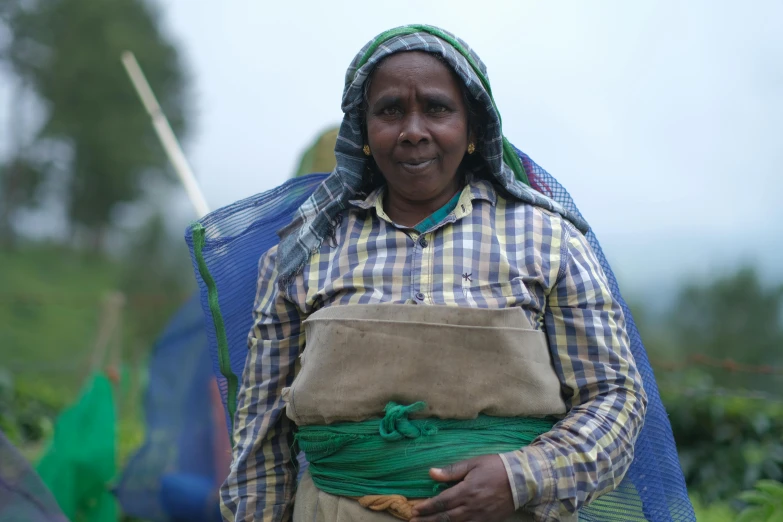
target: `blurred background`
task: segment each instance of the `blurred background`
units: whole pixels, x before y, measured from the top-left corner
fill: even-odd
[[[150,422],[141,403],[154,378],[184,379],[183,375],[153,373],[156,354],[171,345],[163,330],[196,289],[183,231],[195,215],[119,59],[123,50],[133,51],[184,149],[212,210],[274,187],[296,175],[330,169],[345,68],[363,44],[382,30],[406,23],[432,23],[464,38],[486,62],[507,137],[566,186],[597,234],[639,324],[672,424],[687,482],[701,520],[734,520],[759,480],[783,481],[783,210],[783,4],[774,0],[745,3],[711,0],[640,2],[398,1],[392,6],[384,3],[161,0],[0,0],[0,430],[33,465],[47,452],[58,415],[83,397],[91,374],[104,371],[111,379],[116,410],[116,473],[120,475],[144,443]],[[181,357],[196,357],[204,340],[192,331],[193,344],[181,343]],[[116,517],[130,517],[124,505]]]

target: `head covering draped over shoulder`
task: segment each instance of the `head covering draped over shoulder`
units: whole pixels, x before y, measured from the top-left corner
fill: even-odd
[[[361,188],[368,160],[362,150],[364,144],[362,105],[364,101],[365,85],[373,70],[382,60],[396,53],[415,51],[437,54],[451,67],[466,88],[470,96],[486,115],[486,126],[483,130],[483,140],[476,148],[486,165],[487,172],[507,193],[521,201],[561,214],[583,232],[587,232],[588,226],[581,216],[565,210],[561,205],[532,188],[531,181],[535,187],[534,172],[527,172],[515,149],[503,136],[500,116],[492,96],[485,65],[466,43],[442,29],[425,25],[409,25],[386,31],[364,46],[351,63],[346,74],[342,105],[344,116],[335,147],[336,166],[333,172],[298,210],[292,223],[282,230],[277,260],[281,286],[285,286],[305,266],[313,252],[320,248],[322,241],[331,235],[348,203]]]

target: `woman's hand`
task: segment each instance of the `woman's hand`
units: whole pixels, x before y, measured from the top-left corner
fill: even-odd
[[[416,505],[412,522],[501,522],[509,518],[515,511],[511,489],[505,467],[499,455],[487,455],[455,463],[442,469],[430,469],[430,477],[439,482],[458,482],[457,484],[433,498]]]

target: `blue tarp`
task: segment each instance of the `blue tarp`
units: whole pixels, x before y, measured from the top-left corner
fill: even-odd
[[[218,506],[218,488],[228,470],[218,470],[218,451],[231,451],[228,446],[221,448],[216,426],[222,426],[222,418],[215,418],[210,386],[214,383],[199,296],[194,296],[178,311],[154,346],[149,364],[147,389],[144,400],[146,427],[146,437],[143,446],[132,456],[123,472],[115,492],[125,513],[152,522],[172,522],[182,520],[193,522],[219,521]]]

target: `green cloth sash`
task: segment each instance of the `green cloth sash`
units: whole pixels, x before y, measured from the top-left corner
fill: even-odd
[[[493,417],[481,415],[474,420],[409,419],[409,415],[425,408],[426,404],[420,401],[406,407],[389,401],[382,419],[324,425],[300,426],[296,435],[296,441],[305,454],[309,463],[309,471],[316,486],[321,490],[331,494],[350,497],[384,494],[398,494],[410,498],[428,498],[447,488],[448,484],[438,483],[429,477],[429,468],[441,467],[474,457],[516,450],[528,445],[540,435],[550,430],[555,423],[555,419]]]

